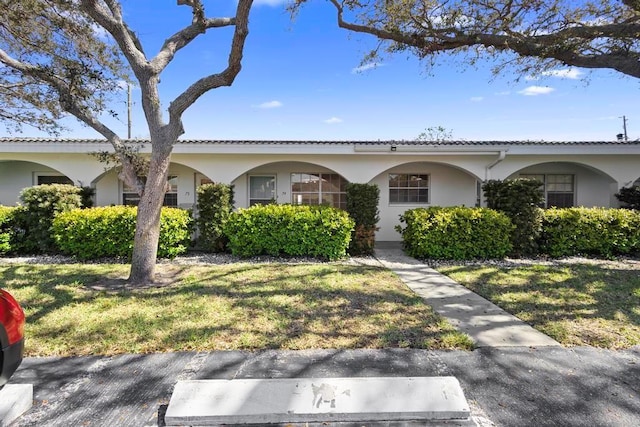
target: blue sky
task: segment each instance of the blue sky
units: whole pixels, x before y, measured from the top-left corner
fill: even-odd
[[[441,126],[451,131],[454,138],[470,140],[613,140],[622,130],[622,116],[626,116],[629,139],[640,138],[639,81],[611,71],[603,70],[558,69],[556,74],[534,80],[522,79],[516,83],[513,75],[492,76],[488,62],[469,69],[446,58],[427,73],[424,65],[407,53],[383,58],[377,67],[358,72],[362,58],[377,41],[371,36],[353,33],[337,28],[334,10],[328,2],[312,0],[293,22],[280,0],[257,0],[251,13],[250,33],[247,40],[242,70],[232,87],[217,89],[205,95],[184,114],[185,139],[350,140],[414,139],[427,128]],[[232,28],[213,31],[179,53],[162,77],[160,91],[165,106],[193,80],[224,68]],[[142,40],[148,55],[155,54],[164,39],[190,20],[189,8],[176,6],[173,0],[125,0],[123,6],[127,20]],[[145,138],[148,134],[138,103],[139,91],[133,90],[133,136]],[[204,1],[208,15],[231,16],[235,1]],[[108,121],[115,131],[126,138],[126,95],[123,91],[122,101],[113,105],[121,117],[120,121]],[[70,120],[73,130],[62,137],[100,137],[97,133]],[[25,128],[22,136],[43,136],[32,129]]]

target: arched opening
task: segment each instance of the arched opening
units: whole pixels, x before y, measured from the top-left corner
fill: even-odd
[[[346,186],[348,182],[344,177],[332,170],[312,163],[302,162],[275,162],[256,167],[239,176],[232,182],[234,186],[236,203],[237,207],[246,207],[257,204],[274,203],[285,203],[309,205],[327,205],[344,209],[346,205]]]
[[[606,174],[594,168],[577,163],[565,162],[548,162],[528,166],[512,174],[508,179],[523,178],[536,179],[542,183],[541,190],[544,196],[544,207],[571,207],[575,206],[596,207],[609,207],[617,205],[615,195],[617,188],[617,182]]]
[[[198,171],[188,166],[181,164],[172,162],[169,167],[168,180],[168,190],[164,197],[164,206],[180,207],[187,209],[193,209],[196,202],[196,191],[198,186],[211,181],[205,176]],[[136,205],[139,201],[139,196],[135,190],[129,187],[126,183],[119,179],[117,170],[114,168],[106,171],[94,181],[96,204],[100,206],[117,205]]]
[[[67,176],[55,169],[39,163],[23,161],[6,160],[8,161],[0,161],[2,165],[0,168],[0,181],[2,184],[0,187],[0,205],[4,205],[8,206],[16,204],[19,200],[20,192],[24,189],[36,185],[60,183],[74,185],[73,180]]]
[[[480,202],[480,183],[479,178],[465,170],[444,163],[428,162],[409,162],[391,168],[377,175],[371,182],[380,188],[380,215],[379,230],[376,235],[377,241],[398,241],[401,237],[394,227],[400,224],[399,217],[408,210],[416,208],[432,206],[477,206]]]

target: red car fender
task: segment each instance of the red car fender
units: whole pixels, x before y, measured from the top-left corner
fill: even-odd
[[[0,323],[4,326],[8,339],[8,345],[11,345],[19,341],[24,338],[25,317],[24,313],[18,302],[7,292],[3,290],[0,290]]]

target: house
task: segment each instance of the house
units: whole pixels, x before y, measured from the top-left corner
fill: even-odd
[[[427,206],[482,205],[481,182],[490,179],[536,178],[543,182],[546,206],[618,207],[618,202],[614,195],[620,188],[632,185],[640,176],[640,141],[575,142],[509,141],[251,141],[182,140],[174,146],[170,171],[170,188],[164,204],[188,208],[194,207],[197,186],[209,182],[232,183],[235,187],[236,207],[245,207],[258,203],[328,204],[339,207],[345,207],[345,183],[376,183],[380,189],[380,218],[378,240],[401,240],[394,228],[399,222],[399,216],[408,209]],[[67,182],[95,188],[95,205],[135,204],[138,196],[118,179],[116,171],[107,169],[91,153],[113,150],[105,140],[30,138],[0,138],[0,204],[15,205],[22,189],[37,184]],[[142,152],[149,152],[150,145],[138,140],[143,145]]]

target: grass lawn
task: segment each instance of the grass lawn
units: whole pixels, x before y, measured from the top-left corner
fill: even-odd
[[[196,351],[242,349],[375,348],[405,347],[441,349],[471,349],[473,344],[467,336],[457,331],[407,288],[391,273],[381,268],[340,264],[290,264],[158,265],[164,285],[143,289],[126,289],[122,280],[128,273],[128,266],[116,264],[83,264],[61,265],[3,264],[0,268],[0,281],[22,304],[27,316],[26,356],[140,353],[191,350]]]
[[[578,263],[555,263],[551,265],[523,265],[508,267],[501,267],[493,265],[443,266],[436,269],[498,305],[564,345],[572,346],[583,345],[615,349],[627,348],[640,343],[640,270],[637,265],[623,262],[594,261]]]

